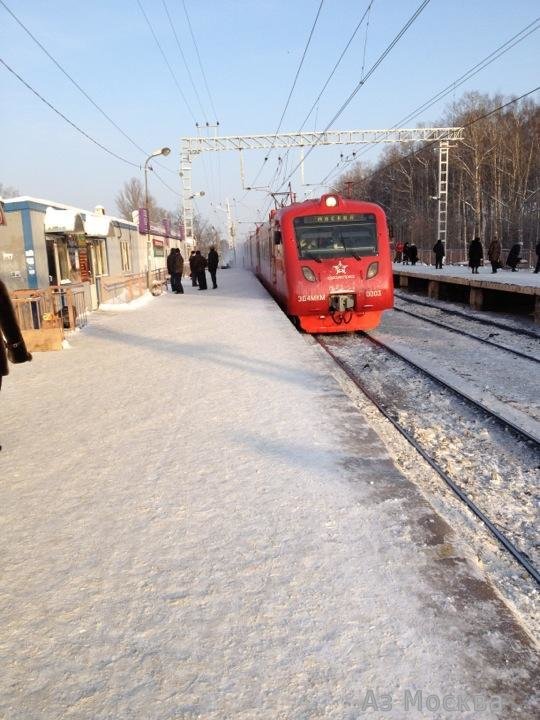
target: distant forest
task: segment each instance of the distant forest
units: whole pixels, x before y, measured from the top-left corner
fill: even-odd
[[[432,124],[439,127],[464,126],[464,140],[450,148],[448,190],[447,261],[454,262],[466,259],[468,245],[475,236],[479,236],[486,248],[494,234],[498,235],[506,250],[515,242],[523,242],[525,258],[534,257],[534,248],[540,237],[540,105],[528,99],[512,103],[495,112],[512,99],[469,92],[443,118]],[[393,229],[394,239],[417,243],[421,259],[430,263],[433,257],[431,251],[437,237],[438,145],[407,144],[389,144],[375,166],[358,160],[350,171],[340,177],[335,186],[343,195],[374,201],[383,206]]]

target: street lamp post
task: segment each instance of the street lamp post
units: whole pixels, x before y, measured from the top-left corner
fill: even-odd
[[[150,291],[151,289],[151,240],[150,217],[147,173],[149,161],[153,158],[161,155],[166,156],[170,154],[171,150],[167,147],[162,147],[162,148],[153,152],[146,160],[144,166],[145,190],[145,203],[147,227],[147,286]]]

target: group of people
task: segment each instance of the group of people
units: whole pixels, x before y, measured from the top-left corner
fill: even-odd
[[[418,260],[418,251],[414,242],[397,242],[394,262],[398,263],[415,265]],[[470,244],[468,250],[468,262],[473,274],[478,274],[478,270],[482,263],[484,254],[482,243],[479,237],[475,237]],[[488,247],[487,257],[491,264],[492,274],[496,273],[498,269],[504,268],[501,260],[502,252],[502,244],[496,235]],[[522,259],[522,243],[517,242],[512,246],[507,257],[506,266],[510,267],[512,272],[516,272],[518,266]],[[442,269],[445,252],[444,244],[439,238],[433,247],[433,252],[435,256],[435,269]],[[534,272],[537,275],[540,271],[540,241],[536,246],[537,263]]]
[[[418,260],[418,250],[416,244],[413,242],[409,243],[398,242],[396,246],[396,254],[394,260],[397,263],[402,263],[406,265],[410,264],[414,266]]]
[[[192,250],[189,258],[190,276],[193,287],[198,287],[199,290],[207,290],[206,268],[207,267],[211,277],[213,290],[217,288],[217,271],[219,263],[219,256],[213,245],[209,251],[207,259],[202,255],[200,250]],[[179,294],[183,294],[182,278],[184,271],[184,260],[179,248],[172,248],[167,258],[167,267],[171,280],[171,288],[173,293]]]

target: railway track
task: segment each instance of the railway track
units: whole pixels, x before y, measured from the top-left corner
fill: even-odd
[[[480,425],[485,422],[487,418],[500,429],[492,444],[497,447],[498,437],[508,435],[508,427],[518,443],[528,446],[528,459],[523,462],[530,467],[534,462],[538,467],[540,446],[538,438],[512,423],[489,408],[451,386],[394,349],[385,345],[382,341],[365,334],[359,334],[355,336],[333,338],[326,336],[316,336],[317,341],[362,392],[423,457],[452,491],[481,521],[498,542],[535,581],[540,584],[540,574],[528,554],[536,549],[534,539],[528,553],[520,547],[524,533],[518,522],[517,526],[503,531],[504,521],[492,519],[470,495],[475,494],[490,499],[491,489],[487,493],[483,482],[479,482],[482,472],[481,468],[468,470],[470,475],[465,483],[465,477],[444,467],[445,461],[439,457],[436,449],[424,432],[417,432],[412,415],[401,412],[399,387],[393,388],[391,381],[384,391],[377,389],[377,383],[369,384],[371,354],[360,361],[361,366],[350,358],[355,355],[354,345],[360,342],[376,347],[379,353],[391,354],[399,363],[403,363],[432,387],[433,383],[458,400],[460,407],[454,407],[457,438],[471,431],[459,428],[459,418],[464,415],[464,405],[476,423],[481,413]],[[419,401],[420,390],[415,392],[413,413],[424,413],[425,401]],[[510,518],[520,511],[520,500],[516,498],[515,513],[510,512]],[[435,393],[435,402],[441,404],[440,394]],[[512,483],[508,482],[507,493],[512,494]],[[441,412],[439,408],[434,407],[434,416]],[[467,492],[463,486],[472,486],[472,490]],[[427,396],[433,395],[432,389],[427,389]],[[534,538],[534,523],[530,533]]]
[[[466,319],[469,323],[472,321],[477,322],[483,326],[487,326],[503,330],[516,336],[528,337],[536,340],[540,340],[540,330],[529,329],[522,327],[510,326],[507,324],[496,320],[485,313],[480,317],[472,316],[470,310],[468,313],[464,311],[444,306],[440,304],[431,303],[426,300],[413,296],[409,293],[405,293],[395,290],[394,293],[396,299],[414,305],[420,306],[431,310],[438,311],[448,316],[462,318]],[[418,317],[424,317],[419,315],[414,315]]]
[[[448,331],[456,333],[460,335],[469,337],[476,341],[496,348],[503,351],[531,361],[540,364],[540,357],[534,355],[529,353],[525,353],[521,351],[493,341],[488,338],[483,338],[466,331],[461,328],[455,328],[432,318],[429,318],[406,309],[394,306],[394,311],[406,314],[424,322],[443,328]]]

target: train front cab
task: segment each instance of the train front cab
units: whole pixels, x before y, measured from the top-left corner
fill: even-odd
[[[310,333],[346,332],[373,329],[379,324],[384,310],[393,307],[393,281],[387,223],[384,211],[377,204],[348,200],[335,195],[325,195],[318,201],[310,201],[284,209],[279,220],[287,269],[288,313],[295,318],[302,329]]]

